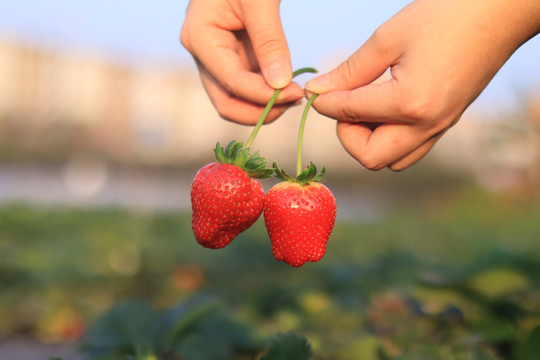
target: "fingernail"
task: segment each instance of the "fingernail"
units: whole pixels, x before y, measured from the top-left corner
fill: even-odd
[[[322,93],[326,92],[329,88],[330,84],[330,78],[327,73],[313,79],[309,81],[305,84],[305,89],[309,91],[310,92],[319,94]]]
[[[283,88],[289,84],[292,78],[292,70],[288,66],[280,64],[275,64],[267,68],[265,75],[265,77],[271,87],[278,89]]]

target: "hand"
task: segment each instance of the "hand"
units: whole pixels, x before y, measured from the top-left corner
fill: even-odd
[[[182,44],[195,58],[204,87],[221,117],[243,124],[255,124],[276,88],[284,88],[267,118],[267,122],[275,120],[287,109],[303,97],[304,93],[300,86],[291,82],[292,72],[290,57],[279,14],[279,0],[191,0],[180,35]]]
[[[342,144],[349,153],[368,169],[377,170],[386,167],[396,171],[404,169],[421,159],[447,130],[458,121],[465,110],[481,92],[504,63],[519,46],[540,31],[540,0],[515,1],[511,0],[415,0],[379,28],[357,52],[335,69],[308,82],[305,89],[320,94],[312,105],[319,113],[338,120],[337,133]],[[389,68],[391,79],[381,82],[374,82]]]

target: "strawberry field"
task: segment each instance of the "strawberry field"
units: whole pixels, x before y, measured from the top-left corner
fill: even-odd
[[[374,359],[537,359],[540,349],[540,194],[530,191],[494,196],[470,185],[442,195],[398,202],[385,216],[357,222],[339,215],[324,258],[297,269],[275,260],[261,219],[225,249],[205,249],[197,244],[190,229],[190,212],[149,214],[117,209],[40,208],[8,204],[0,209],[0,338],[21,334],[48,343],[60,342],[80,346],[82,359],[216,359]]]

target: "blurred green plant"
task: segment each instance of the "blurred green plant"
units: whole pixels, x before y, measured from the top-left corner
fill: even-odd
[[[212,302],[192,301],[172,308],[166,311],[156,311],[148,302],[141,300],[131,300],[115,306],[93,324],[86,336],[84,350],[89,359],[147,359],[152,356],[158,359],[205,359],[209,360],[220,359],[233,359],[244,354],[252,354],[260,349],[260,342],[247,327],[235,321],[221,308]]]
[[[117,360],[135,359],[139,360],[162,359],[212,360],[231,359],[254,359],[263,352],[266,343],[269,343],[267,352],[259,359],[264,360],[283,360],[287,359],[308,360],[311,356],[311,347],[306,338],[292,332],[278,334],[275,338],[265,341],[250,328],[232,318],[224,308],[214,301],[205,299],[193,299],[165,311],[154,310],[148,302],[141,300],[130,300],[117,305],[108,311],[92,325],[85,338],[84,351],[88,359]]]
[[[0,336],[18,332],[38,337],[42,341],[72,341],[85,343],[82,349],[88,359],[151,359],[153,355],[160,359],[261,359],[287,348],[287,344],[271,346],[271,339],[290,338],[301,350],[308,340],[312,359],[401,359],[536,359],[540,351],[540,204],[531,197],[495,196],[471,190],[446,198],[446,202],[429,202],[413,208],[397,209],[385,219],[362,223],[337,223],[325,257],[321,262],[294,269],[273,259],[264,226],[260,222],[225,249],[214,251],[198,247],[191,234],[189,213],[169,214],[144,214],[115,209],[44,209],[13,205],[0,209]]]

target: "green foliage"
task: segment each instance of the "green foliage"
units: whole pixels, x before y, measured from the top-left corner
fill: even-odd
[[[285,333],[279,333],[272,341],[265,355],[262,356],[260,360],[286,360],[290,359],[301,360],[309,360],[312,355],[312,349],[307,339],[293,332],[289,332]]]
[[[261,342],[253,336],[249,329],[229,316],[224,309],[212,302],[195,299],[170,309],[158,311],[152,308],[148,302],[141,300],[130,300],[119,304],[108,311],[92,325],[85,338],[84,350],[89,359],[126,359],[131,356],[140,359],[148,359],[152,356],[161,359],[209,360],[232,359],[241,354],[254,354],[261,346]]]
[[[199,247],[191,234],[189,213],[147,214],[118,210],[40,209],[14,205],[0,209],[0,336],[20,331],[48,341],[83,341],[87,359],[250,359],[267,360],[289,346],[309,343],[313,353],[310,359],[367,360],[406,359],[535,359],[540,350],[540,209],[539,202],[467,192],[443,204],[439,201],[400,209],[377,221],[346,223],[338,220],[325,256],[320,262],[293,269],[273,259],[263,223],[259,222],[227,247],[216,251]],[[83,336],[77,331],[80,321],[86,330]],[[298,340],[278,341],[282,337]]]
[[[131,300],[116,306],[111,309],[101,318],[96,321],[87,333],[87,340],[89,344],[87,350],[89,354],[95,354],[126,351],[127,353],[132,349],[137,349],[140,351],[151,351],[156,348],[162,335],[161,331],[160,320],[156,311],[146,302],[139,300]]]
[[[526,340],[518,344],[519,345],[515,348],[515,352],[514,354],[516,359],[521,360],[531,360],[537,358],[540,353],[540,325],[532,330],[529,334]]]

